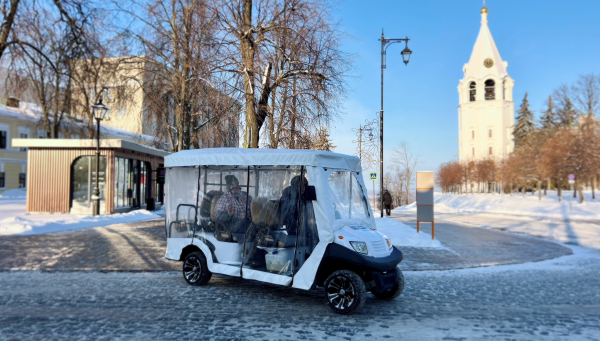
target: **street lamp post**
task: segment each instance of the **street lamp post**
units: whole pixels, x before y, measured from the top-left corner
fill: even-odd
[[[388,46],[395,43],[405,42],[405,48],[401,52],[405,65],[408,64],[412,51],[408,47],[409,37],[396,39],[389,38],[385,38],[383,30],[382,29],[381,42],[381,99],[380,122],[380,193],[381,217],[383,217],[383,197],[382,193],[383,189],[383,177],[384,173],[383,158],[383,143],[384,139],[383,132],[384,104],[384,70],[386,67],[386,51]]]
[[[100,214],[100,203],[99,180],[99,173],[100,151],[100,123],[104,118],[109,109],[109,108],[102,104],[102,100],[101,97],[97,104],[92,105],[93,114],[95,119],[97,123],[97,130],[96,137],[97,141],[96,158],[96,175],[94,192],[92,197],[93,203],[93,210],[92,215],[96,216]]]

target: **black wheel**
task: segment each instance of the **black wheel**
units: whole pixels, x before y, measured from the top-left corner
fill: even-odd
[[[380,299],[386,300],[390,300],[394,299],[400,295],[403,291],[405,284],[404,278],[403,274],[400,269],[396,269],[397,277],[397,281],[394,287],[385,291],[379,292],[376,288],[372,290],[374,296]]]
[[[183,274],[184,278],[188,284],[197,286],[201,285],[205,285],[211,279],[212,273],[208,269],[206,259],[202,252],[193,252],[188,255],[185,259],[183,263]]]
[[[341,314],[349,314],[353,313],[364,304],[366,293],[365,285],[361,277],[352,271],[346,270],[339,270],[330,275],[325,282],[325,292],[327,299],[329,305],[334,312]]]

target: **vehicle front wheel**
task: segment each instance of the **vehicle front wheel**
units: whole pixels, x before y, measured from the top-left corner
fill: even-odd
[[[405,284],[404,278],[403,274],[400,269],[396,269],[397,276],[397,280],[396,284],[392,288],[385,291],[377,291],[377,289],[374,289],[371,291],[375,297],[385,300],[390,300],[394,299],[400,295],[403,291]]]
[[[325,282],[325,292],[327,299],[329,305],[334,312],[341,314],[352,314],[363,305],[366,298],[366,291],[364,283],[361,277],[354,272],[349,270],[339,270],[330,275]]]
[[[196,286],[205,285],[211,279],[212,273],[208,269],[207,262],[205,257],[202,252],[197,251],[189,254],[185,259],[183,263],[183,274],[184,278],[188,284]]]

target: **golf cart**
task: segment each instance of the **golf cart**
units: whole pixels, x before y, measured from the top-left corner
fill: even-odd
[[[166,223],[167,245],[166,258],[183,262],[183,275],[188,284],[205,285],[214,273],[222,274],[308,290],[318,286],[324,288],[326,299],[335,312],[343,314],[353,313],[364,303],[367,290],[380,299],[390,300],[400,295],[404,287],[404,278],[397,266],[403,259],[402,252],[392,245],[391,240],[377,230],[361,172],[360,161],[357,157],[322,151],[304,150],[216,148],[181,151],[165,157],[166,177]]]

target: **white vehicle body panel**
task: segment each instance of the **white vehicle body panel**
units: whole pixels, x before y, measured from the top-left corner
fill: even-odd
[[[361,172],[360,161],[357,157],[327,152],[308,150],[287,150],[265,149],[254,150],[233,148],[211,148],[213,149],[186,150],[165,157],[165,167],[190,167],[219,165],[234,166],[277,165],[304,165],[310,185],[315,186],[317,200],[312,202],[319,240],[309,257],[293,277],[249,269],[223,263],[237,264],[243,249],[243,244],[217,241],[213,236],[205,234],[196,237],[202,237],[214,244],[219,243],[215,255],[219,263],[214,263],[208,246],[198,238],[168,238],[166,255],[167,259],[180,260],[182,249],[191,244],[198,246],[206,256],[210,272],[251,279],[308,290],[312,287],[320,264],[328,245],[334,242],[340,244],[338,236],[344,236],[343,245],[353,250],[348,241],[364,241],[368,244],[369,256],[380,257],[388,256],[390,252],[386,245],[385,237],[376,231],[375,222],[372,210],[367,200],[369,217],[365,219],[335,219],[332,195],[328,181],[330,173],[337,171],[354,172],[357,182],[361,185],[364,198],[368,197]],[[346,226],[363,226],[364,230],[358,231]],[[170,209],[170,200],[165,200],[167,213]],[[381,249],[381,242],[384,246],[384,250]],[[164,193],[169,193],[168,188]]]

